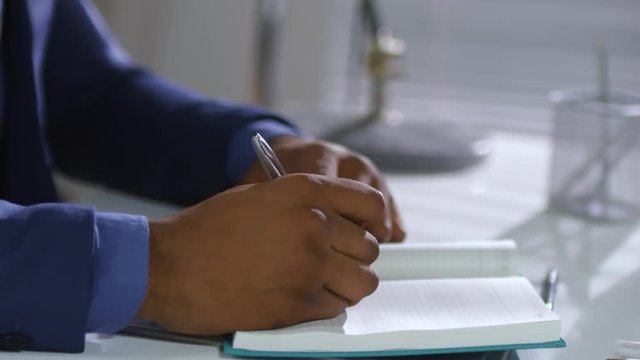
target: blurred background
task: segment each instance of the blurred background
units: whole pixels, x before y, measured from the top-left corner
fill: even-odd
[[[479,124],[486,127],[539,132],[549,132],[551,113],[547,97],[549,90],[594,87],[596,79],[594,44],[602,41],[608,47],[611,85],[617,90],[640,93],[640,2],[635,0],[445,0],[380,0],[378,4],[385,24],[396,36],[406,42],[406,53],[398,62],[400,77],[391,82],[392,106],[418,120],[436,118],[454,122]],[[367,72],[363,63],[366,40],[362,38],[358,1],[328,0],[236,0],[232,1],[192,0],[96,0],[97,5],[125,48],[141,63],[183,85],[210,96],[218,96],[247,103],[255,99],[256,59],[260,37],[258,10],[266,4],[281,8],[273,51],[275,61],[269,79],[269,107],[294,115],[304,127],[305,113],[344,114],[358,112],[366,107],[367,91]]]
[[[628,108],[615,97],[601,96],[603,72],[607,72],[611,93],[640,94],[640,0],[378,0],[377,4],[384,25],[407,46],[395,65],[400,75],[389,82],[390,108],[417,122],[443,121],[462,127],[481,126],[494,143],[491,154],[471,169],[443,174],[385,174],[406,225],[409,242],[487,239],[516,239],[519,248],[521,272],[531,279],[542,279],[547,266],[558,266],[561,276],[557,310],[563,320],[563,335],[570,347],[560,352],[517,352],[520,360],[608,358],[617,339],[640,339],[637,314],[638,254],[640,250],[640,194],[637,177],[640,166],[640,98],[629,96]],[[114,32],[134,58],[159,73],[201,93],[242,102],[265,101],[309,130],[333,119],[349,119],[366,112],[371,83],[365,62],[369,40],[362,28],[362,0],[95,0]],[[604,221],[580,211],[559,212],[549,208],[549,184],[555,177],[562,194],[580,179],[598,179],[582,199],[611,200],[621,191],[638,212],[625,222]],[[81,203],[98,204],[100,209],[163,216],[176,210],[114,194],[103,195],[89,191],[71,200]],[[580,111],[566,111],[561,131],[551,129],[558,112],[548,99],[550,90],[591,89],[599,96],[584,97]],[[269,46],[271,57],[268,76],[258,77],[258,55],[262,53],[265,32],[275,34]],[[602,110],[635,108],[623,117]],[[266,5],[272,26],[259,25]],[[606,48],[607,61],[597,61],[597,47]],[[255,96],[262,83],[267,96]]]

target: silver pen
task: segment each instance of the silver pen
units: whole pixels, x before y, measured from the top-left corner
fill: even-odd
[[[554,268],[549,269],[545,278],[543,286],[542,298],[546,305],[549,310],[553,310],[557,290],[558,282],[558,270]]]
[[[279,160],[267,142],[259,133],[255,133],[251,138],[251,142],[254,150],[261,165],[267,174],[270,180],[280,177],[287,174]]]
[[[541,297],[546,306],[549,310],[553,310],[557,289],[559,277],[558,276],[558,269],[552,268],[547,271],[544,281],[542,290]],[[520,358],[517,355],[515,350],[505,350],[497,358],[501,360],[516,360]]]

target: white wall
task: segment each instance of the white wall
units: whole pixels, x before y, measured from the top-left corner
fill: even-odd
[[[126,48],[134,58],[161,74],[190,88],[211,96],[219,96],[238,101],[247,101],[251,76],[251,60],[253,56],[253,30],[255,14],[255,0],[218,1],[196,0],[182,1],[160,0],[103,0],[98,3],[113,30]]]
[[[235,101],[249,102],[251,91],[254,61],[255,28],[258,0],[95,0],[107,21],[126,48],[134,58],[161,74],[187,87],[211,96],[225,97]],[[341,15],[334,10],[340,0],[323,1],[309,0],[288,1],[283,29],[281,56],[277,70],[276,99],[275,107],[291,106],[318,109],[324,101],[326,87],[324,82],[330,57],[335,55],[336,48],[331,46],[336,27],[330,24]]]
[[[349,36],[346,25],[353,15],[347,10],[355,2],[340,0],[289,0],[287,12],[283,26],[283,34],[280,64],[277,88],[277,104],[279,108],[313,111],[325,109],[335,87],[329,74],[335,75],[341,71],[340,65],[346,65],[347,52],[344,46]]]
[[[381,1],[386,21],[396,34],[408,42],[408,52],[400,64],[405,76],[393,83],[394,104],[403,111],[414,112],[426,118],[478,119],[478,107],[494,109],[487,112],[484,120],[514,123],[532,124],[548,117],[547,91],[556,88],[590,86],[594,77],[591,41],[601,36],[611,49],[612,82],[616,88],[637,90],[640,79],[637,69],[639,48],[635,40],[640,32],[640,22],[636,20],[640,8],[637,0],[544,0],[453,0],[444,2],[435,0]],[[188,87],[210,95],[246,102],[250,99],[254,60],[255,24],[258,0],[95,0],[105,12],[107,19],[133,56],[160,73]],[[344,61],[351,50],[350,35],[356,0],[285,0],[289,4],[282,27],[283,33],[275,91],[275,108],[303,114],[320,110],[339,110],[362,106],[365,94],[362,65]]]

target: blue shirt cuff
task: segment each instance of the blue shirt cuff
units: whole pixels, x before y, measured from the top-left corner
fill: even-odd
[[[96,233],[94,259],[94,280],[93,295],[88,318],[87,331],[92,332],[112,333],[122,329],[134,318],[142,303],[146,292],[148,268],[149,244],[149,236],[148,221],[146,217],[112,213],[96,213]]]
[[[250,137],[257,132],[264,137],[266,141],[279,136],[289,135],[303,137],[303,133],[297,129],[283,123],[273,120],[260,120],[241,128],[235,132],[230,141],[228,150],[227,175],[233,182],[238,183],[246,173],[251,165],[256,161],[256,156],[251,144]]]

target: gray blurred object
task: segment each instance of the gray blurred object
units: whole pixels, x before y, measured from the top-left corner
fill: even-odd
[[[287,5],[287,0],[259,0],[257,8],[256,31],[257,36],[255,65],[254,82],[252,98],[253,102],[269,107],[273,106],[275,101],[274,97],[277,77],[277,67],[279,44],[281,28]]]
[[[640,97],[626,94],[611,92],[609,88],[609,73],[607,52],[603,44],[599,44],[596,48],[596,61],[597,87],[595,91],[581,90],[555,91],[550,94],[550,100],[555,106],[555,120],[553,138],[553,150],[549,200],[550,207],[592,220],[608,221],[635,220],[640,214],[640,188],[637,177],[640,171]]]
[[[553,91],[549,97],[555,108],[552,163],[549,192],[549,205],[555,209],[592,220],[608,221],[635,220],[640,214],[640,189],[638,177],[640,171],[640,97],[626,94],[610,93],[605,100],[597,90]]]
[[[388,89],[389,80],[395,76],[394,63],[405,53],[405,45],[403,41],[392,36],[389,30],[382,25],[381,18],[374,0],[361,0],[360,14],[369,42],[367,58],[367,67],[370,80],[369,109],[365,115],[350,122],[333,129],[323,137],[343,144],[370,157],[380,168],[405,171],[446,171],[462,169],[475,164],[490,154],[491,144],[487,139],[485,133],[474,127],[466,127],[444,122],[405,119],[401,112],[388,109],[389,98]]]

